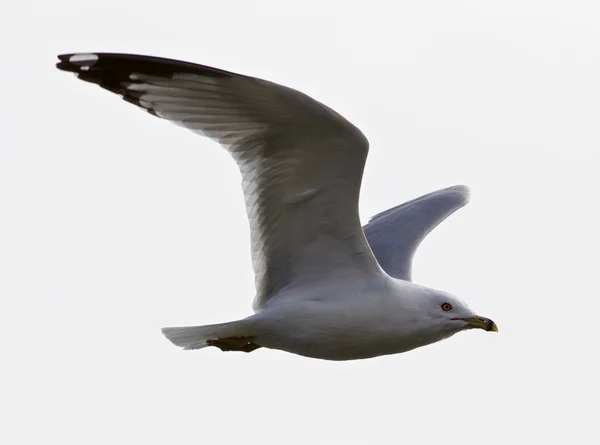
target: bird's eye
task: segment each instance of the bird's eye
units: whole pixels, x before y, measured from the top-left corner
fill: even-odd
[[[452,310],[452,305],[449,303],[446,302],[441,304],[441,307],[443,311],[447,312]]]

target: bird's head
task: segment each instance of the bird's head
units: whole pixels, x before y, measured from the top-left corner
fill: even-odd
[[[428,325],[438,331],[441,336],[446,337],[452,335],[457,332],[470,329],[482,329],[486,331],[498,332],[497,325],[490,319],[476,314],[469,308],[467,304],[452,295],[445,292],[423,288],[419,301],[420,311],[426,316]]]

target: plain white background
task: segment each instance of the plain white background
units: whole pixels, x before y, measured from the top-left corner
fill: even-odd
[[[600,396],[598,353],[600,234],[599,190],[600,8],[595,1],[520,1],[327,2],[169,2],[125,1],[82,2],[8,2],[1,7],[0,47],[2,96],[0,154],[1,442],[8,444],[202,444],[217,443],[280,444],[517,443],[600,444],[596,407]],[[55,69],[55,54],[81,51],[129,52],[183,59],[264,78],[301,90],[336,109],[363,130],[371,144],[361,199],[361,219],[398,203],[445,186],[464,183],[472,189],[472,202],[429,235],[415,258],[414,280],[449,291],[497,322],[501,333],[467,332],[440,343],[400,355],[343,363],[314,360],[268,350],[239,354],[208,350],[186,352],[172,346],[160,333],[160,327],[225,321],[249,315],[254,292],[247,224],[237,169],[227,154],[215,144],[140,111],[111,94]]]

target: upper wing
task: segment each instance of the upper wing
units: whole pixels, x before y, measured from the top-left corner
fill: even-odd
[[[409,281],[411,280],[412,259],[421,241],[439,224],[454,212],[468,203],[469,199],[469,189],[464,186],[454,186],[430,193],[380,213],[373,217],[363,228],[367,239],[381,267],[390,275],[397,278]]]
[[[266,81],[196,64],[145,56],[100,53],[59,55],[58,69],[76,73],[80,79],[97,84],[154,115],[171,121],[216,141],[226,148],[236,161],[240,170],[251,231],[252,254],[257,293],[254,305],[257,309],[263,307],[267,300],[283,288],[304,280],[327,279],[337,272],[374,274],[381,271],[366,241],[358,215],[358,197],[369,143],[358,129],[334,111],[300,92]]]

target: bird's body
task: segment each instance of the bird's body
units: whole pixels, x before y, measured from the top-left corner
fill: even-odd
[[[266,308],[245,320],[249,327],[248,332],[254,334],[252,342],[268,348],[278,349],[310,357],[333,360],[353,360],[404,352],[448,337],[457,331],[449,329],[432,330],[426,317],[421,317],[422,312],[419,303],[426,288],[383,275],[377,278],[351,277],[339,284],[328,283],[322,286],[294,291],[283,295]]]
[[[265,81],[209,67],[166,59],[134,55],[98,53],[61,55],[58,69],[75,72],[83,80],[97,84],[156,116],[171,121],[212,139],[227,149],[240,168],[251,232],[253,266],[256,278],[255,314],[243,320],[213,325],[163,329],[163,333],[175,344],[189,350],[213,345],[222,349],[250,352],[260,347],[282,350],[305,356],[333,360],[351,360],[403,352],[444,339],[462,330],[476,328],[495,331],[497,326],[491,320],[476,316],[464,303],[447,293],[411,283],[412,256],[422,239],[438,224],[468,201],[468,190],[460,185],[431,193],[377,215],[362,229],[358,215],[358,199],[368,144],[363,134],[335,111],[297,91]]]

